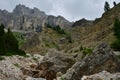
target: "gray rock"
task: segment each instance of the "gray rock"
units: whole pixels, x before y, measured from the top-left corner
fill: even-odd
[[[89,75],[97,73],[102,71],[105,70],[112,73],[119,72],[120,70],[120,63],[118,59],[113,53],[113,52],[109,47],[107,44],[103,43],[99,45],[94,49],[94,51],[93,55],[86,57],[82,60],[79,60],[81,61],[75,63],[66,73],[63,77],[64,77],[65,80],[81,80],[81,77],[84,75]]]
[[[88,76],[84,76],[80,79],[83,80],[120,80],[120,73],[116,73],[112,74],[106,71],[104,71],[91,75]]]
[[[29,76],[24,80],[47,80],[43,78],[37,78],[29,77]]]
[[[58,17],[46,15],[45,12],[41,11],[37,8],[30,9],[30,8],[20,4],[18,5],[17,5],[15,9],[14,9],[12,13],[9,12],[5,10],[0,10],[0,17],[1,23],[4,23],[7,27],[18,30],[31,31],[35,31],[39,32],[42,31],[42,27],[43,28],[45,23],[48,23],[52,26],[56,25],[60,25],[60,27],[65,28],[63,27],[68,27],[72,25],[73,24],[61,16],[58,16]]]
[[[65,73],[67,70],[68,69],[75,63],[75,59],[71,56],[70,55],[66,55],[60,52],[55,50],[56,49],[52,49],[48,51],[48,52],[44,57],[43,61],[49,61],[54,63],[54,68],[56,72],[60,72]]]

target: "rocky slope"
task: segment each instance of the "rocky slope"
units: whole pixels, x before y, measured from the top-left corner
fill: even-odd
[[[114,40],[113,31],[113,26],[115,19],[116,18],[120,19],[120,3],[118,4],[116,5],[118,6],[115,6],[108,11],[104,13],[103,13],[101,17],[96,19],[93,21],[83,19],[76,22],[72,25],[74,28],[72,31],[76,31],[72,34],[75,35],[80,38],[82,38],[78,41],[80,41],[82,45],[89,47],[92,47],[99,43],[99,42],[104,41],[108,42],[109,44]],[[74,38],[76,38],[75,36]]]
[[[113,52],[106,43],[102,43],[96,47],[93,51],[93,54],[90,56],[86,57],[83,59],[77,62],[67,71],[65,75],[63,75],[63,78],[66,80],[81,80],[82,76],[86,75],[90,75],[104,71],[104,70],[109,72],[112,73],[120,72],[120,61],[119,59]],[[90,79],[93,80],[95,79]],[[103,80],[105,80],[104,78]]]
[[[6,26],[11,28],[14,29],[28,31],[35,31],[40,32],[45,23],[48,23],[53,26],[55,25],[59,25],[63,28],[66,27],[70,27],[72,23],[67,20],[61,16],[55,17],[56,16],[47,15],[42,11],[41,11],[37,8],[30,9],[30,8],[20,4],[18,5],[17,5],[13,11],[12,13],[11,11],[11,13],[5,10],[0,10],[0,22],[5,24]]]
[[[106,43],[102,43],[100,44],[94,48],[93,52],[90,56],[86,56],[76,62],[75,61],[75,56],[73,55],[67,55],[54,49],[49,50],[49,54],[48,52],[44,57],[38,54],[30,55],[31,54],[26,54],[30,56],[25,57],[19,56],[14,56],[4,57],[5,59],[0,61],[0,79],[3,80],[42,80],[55,80],[53,79],[62,80],[97,80],[95,79],[104,80],[113,80],[120,79],[120,54],[117,52],[112,51],[112,50]]]
[[[26,69],[31,69],[33,65],[35,65],[40,62],[43,58],[44,57],[37,54],[33,55],[27,54],[29,56],[25,57],[16,55],[12,56],[4,56],[4,60],[0,60],[0,65],[1,63],[0,68],[0,80],[22,80],[26,78],[27,77],[25,74],[24,76],[21,69],[24,67],[26,67]]]

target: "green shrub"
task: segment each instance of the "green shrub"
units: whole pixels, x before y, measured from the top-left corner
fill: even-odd
[[[114,31],[114,35],[116,38],[116,39],[113,43],[112,41],[111,47],[115,50],[120,51],[120,23],[119,19],[115,19],[113,30]]]
[[[111,49],[112,48],[117,51],[120,51],[120,41],[119,40],[115,40],[111,45]]]
[[[60,80],[64,80],[65,79],[61,77]]]
[[[32,58],[34,61],[38,61],[38,59],[34,57]]]
[[[20,46],[24,44],[25,42],[25,38],[22,34],[17,32],[13,32],[13,34],[18,41],[18,45]]]
[[[21,66],[17,63],[15,63],[14,66],[19,67]]]
[[[82,58],[83,58],[88,55],[88,56],[92,54],[93,53],[93,49],[89,48],[85,48],[81,46],[80,48],[80,52],[81,50],[83,54]]]
[[[0,60],[4,60],[5,58],[1,56],[0,55]]]
[[[66,38],[70,44],[71,43],[73,42],[71,36],[69,34]]]
[[[63,28],[62,30],[61,28],[59,25],[53,26],[49,25],[51,24],[45,23],[45,26],[48,28],[50,28],[54,30],[59,34],[66,34]]]
[[[19,49],[18,41],[9,28],[8,30],[5,34],[4,30],[4,26],[5,25],[1,24],[0,29],[0,55],[3,56],[1,55],[6,56],[18,55],[25,56],[26,55],[25,52]]]
[[[91,55],[93,51],[92,49],[88,48],[84,48],[83,51],[82,51],[85,56],[87,55]]]
[[[80,50],[81,51],[84,49],[81,45]]]

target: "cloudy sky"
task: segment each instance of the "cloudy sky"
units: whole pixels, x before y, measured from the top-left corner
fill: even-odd
[[[120,0],[0,0],[0,9],[3,9],[1,10],[5,9],[11,12],[12,12],[16,5],[21,4],[27,5],[26,6],[31,8],[36,7],[40,9],[40,10],[45,12],[46,14],[51,15],[56,15],[54,16],[61,15],[65,17],[65,18],[71,21],[80,20],[78,19],[85,18],[91,20],[95,19],[96,18],[101,16],[104,11],[104,5],[105,1],[108,1],[111,7],[113,6],[113,1],[116,1],[116,3],[120,2]]]

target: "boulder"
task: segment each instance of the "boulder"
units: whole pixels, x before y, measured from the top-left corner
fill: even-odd
[[[88,76],[83,76],[81,80],[120,80],[120,73],[116,73],[112,74],[106,71],[101,71],[103,72],[99,72],[99,73]]]
[[[59,77],[63,74],[61,73],[65,73],[69,67],[70,68],[75,62],[75,59],[71,56],[65,55],[60,52],[59,52],[54,49],[52,49],[49,51],[48,52],[43,59],[37,66],[35,70],[39,72],[35,72],[37,73],[35,74],[34,75],[35,71],[31,70],[30,69],[31,73],[28,71],[27,72],[29,72],[30,75],[32,73],[31,77],[32,76],[33,77],[40,78],[38,77],[45,78],[47,80],[52,80],[57,78],[55,77]],[[26,73],[26,69],[25,71]]]
[[[60,52],[55,50],[56,49],[52,49],[48,51],[48,52],[45,56],[43,60],[45,62],[50,61],[48,62],[53,62],[54,64],[55,65],[51,68],[55,69],[56,72],[59,72],[66,73],[67,69],[68,69],[75,63],[75,59],[72,57],[74,56],[66,55]]]
[[[47,80],[43,78],[34,78],[29,76],[24,80]]]
[[[65,75],[63,75],[63,78],[66,80],[81,80],[81,77],[84,75],[89,75],[94,74],[100,72],[104,70],[112,73],[119,72],[120,70],[120,63],[118,59],[113,53],[113,52],[110,48],[106,43],[101,43],[101,44],[97,46],[94,50],[92,55],[89,56],[84,58],[84,59],[77,62],[67,71]]]

